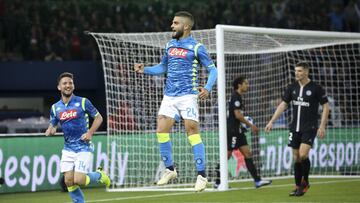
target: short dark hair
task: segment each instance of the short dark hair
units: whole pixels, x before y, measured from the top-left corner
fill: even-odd
[[[310,67],[308,63],[304,62],[298,62],[295,67],[303,67],[301,68],[309,70]]]
[[[178,11],[180,12],[176,12],[174,16],[182,17],[186,17],[187,18],[191,21],[191,25],[189,26],[193,27],[194,23],[194,18],[192,14],[186,11]]]
[[[57,80],[58,84],[62,78],[67,77],[71,78],[72,80],[74,78],[72,73],[68,72],[64,72],[60,74]]]
[[[236,90],[237,89],[239,84],[241,84],[247,79],[246,76],[240,76],[236,78],[233,80],[233,89]]]

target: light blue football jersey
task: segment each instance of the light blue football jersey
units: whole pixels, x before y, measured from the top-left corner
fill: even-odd
[[[92,104],[88,99],[78,96],[72,95],[70,101],[66,104],[60,99],[57,103],[53,104],[50,113],[50,122],[54,127],[60,122],[64,135],[64,150],[76,152],[92,152],[93,148],[91,143],[81,140],[81,136],[88,131],[89,125],[89,119],[88,115],[95,117],[98,113],[98,111]]]
[[[211,69],[216,69],[215,65],[207,53],[206,48],[202,44],[197,42],[192,36],[179,40],[173,39],[166,44],[165,52],[160,63],[167,68],[166,72],[167,76],[165,90],[165,95],[170,96],[180,96],[190,94],[198,94],[199,78],[199,74],[198,70],[200,65],[199,62],[200,62],[202,66],[207,68],[208,72]]]

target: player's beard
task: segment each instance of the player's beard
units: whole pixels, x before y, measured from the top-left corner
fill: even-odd
[[[172,35],[173,40],[174,39],[178,39],[177,40],[181,38],[179,37],[182,37],[184,33],[184,31],[182,30],[178,30],[180,31],[176,31],[175,34]]]
[[[68,98],[72,96],[73,92],[74,91],[69,91],[71,92],[67,93],[64,91],[61,92],[61,93],[63,97],[64,97]]]

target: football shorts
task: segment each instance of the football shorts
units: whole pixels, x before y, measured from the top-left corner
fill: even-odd
[[[199,123],[198,95],[197,97],[197,95],[189,94],[191,95],[187,95],[176,97],[174,97],[164,96],[159,111],[158,115],[163,115],[174,119],[178,122],[179,122],[181,118],[186,119],[193,120]]]
[[[74,170],[76,172],[86,173],[90,172],[90,170],[93,158],[93,154],[90,152],[78,152],[78,153],[65,150],[62,150],[62,155],[60,164],[61,172],[61,173]]]

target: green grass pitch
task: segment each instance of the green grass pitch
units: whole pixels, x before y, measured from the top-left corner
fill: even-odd
[[[87,189],[83,189],[87,203],[95,202],[114,203],[122,203],[126,202],[137,203],[198,203],[224,203],[247,202],[267,203],[300,202],[327,203],[344,202],[348,203],[353,202],[360,202],[360,178],[310,178],[311,186],[308,192],[303,197],[289,197],[288,193],[294,188],[293,179],[278,179],[274,180],[272,185],[257,189],[254,188],[252,182],[239,182],[230,184],[231,190],[224,192],[220,192],[212,190],[199,193],[185,191],[183,192],[106,192],[103,188]],[[48,191],[46,192],[22,193],[4,194],[0,195],[0,203],[59,203],[72,202],[67,193],[63,193],[58,191]]]

